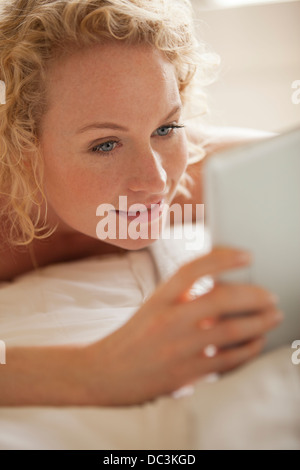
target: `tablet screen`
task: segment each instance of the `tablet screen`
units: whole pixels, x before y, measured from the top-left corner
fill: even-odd
[[[233,271],[222,276],[223,281],[251,283],[260,285],[279,295],[279,308],[285,313],[285,318],[280,326],[268,334],[265,351],[285,344],[291,344],[295,340],[300,339],[300,127],[281,135],[213,155],[204,164],[204,197],[206,226],[210,234],[212,245],[226,245],[248,250],[253,253],[253,264],[248,268]]]

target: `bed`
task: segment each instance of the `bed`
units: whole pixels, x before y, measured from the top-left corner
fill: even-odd
[[[1,407],[0,412],[0,449],[149,449],[300,449],[300,367],[291,362],[292,348],[288,345],[262,355],[246,365],[221,377],[210,376],[198,381],[193,387],[186,387],[170,395],[142,405],[126,407]],[[8,345],[62,344],[93,341],[105,336],[122,325],[151,294],[159,282],[169,276],[185,261],[209,249],[209,242],[195,250],[186,250],[185,238],[194,232],[191,224],[180,241],[174,236],[178,228],[174,227],[171,240],[161,239],[156,241],[148,248],[123,255],[109,255],[53,265],[18,277],[11,283],[2,283],[0,287],[0,338]],[[202,279],[194,285],[194,294],[199,295],[209,287],[209,279]]]

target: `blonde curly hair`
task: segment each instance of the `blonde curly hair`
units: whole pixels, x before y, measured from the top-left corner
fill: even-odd
[[[188,0],[3,0],[0,12],[0,78],[6,85],[6,102],[0,105],[0,189],[1,207],[0,220],[10,243],[16,245],[27,245],[36,238],[45,238],[56,230],[46,225],[46,214],[42,220],[42,203],[46,201],[42,186],[43,165],[39,142],[39,124],[47,109],[47,101],[45,96],[47,68],[51,62],[61,55],[69,53],[75,47],[83,48],[112,39],[123,41],[129,44],[150,44],[162,51],[170,62],[174,64],[179,90],[183,105],[187,106],[190,97],[197,67],[202,67],[202,77],[206,68],[205,56],[202,52],[194,31],[191,6]],[[179,190],[184,193],[187,174],[184,173]],[[198,159],[204,154],[198,148]]]

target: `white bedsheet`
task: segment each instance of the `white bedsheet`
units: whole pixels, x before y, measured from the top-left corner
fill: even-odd
[[[161,398],[153,402],[138,406],[117,408],[103,407],[26,407],[14,408],[4,407],[0,409],[0,449],[223,449],[300,449],[300,367],[291,363],[291,347],[287,346],[266,355],[212,383],[200,381],[196,384],[193,395],[177,398],[173,396]],[[183,240],[159,240],[149,249],[101,258],[95,257],[79,261],[54,265],[19,277],[11,284],[2,284],[0,288],[0,338],[10,345],[62,344],[67,343],[93,341],[105,336],[120,326],[131,316],[153,291],[158,281],[170,275],[186,259],[197,254],[184,251]],[[198,283],[198,293],[209,286],[209,279]]]

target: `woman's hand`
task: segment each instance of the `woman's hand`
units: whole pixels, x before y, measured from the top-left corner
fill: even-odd
[[[189,299],[188,290],[196,280],[207,275],[215,276],[227,270],[244,266],[250,263],[250,258],[247,254],[233,249],[217,248],[207,255],[185,264],[167,281],[160,285],[151,297],[125,325],[104,339],[86,348],[88,362],[86,384],[87,400],[94,404],[107,405],[128,405],[140,403],[171,392],[211,372],[223,372],[234,368],[251,359],[260,352],[264,343],[264,335],[281,321],[281,313],[276,308],[276,299],[271,293],[260,287],[251,285],[216,283],[211,291],[193,300]],[[210,345],[214,345],[216,353],[212,358],[205,354],[205,349]]]
[[[6,366],[1,366],[0,383],[0,405],[98,405],[102,406],[139,404],[171,392],[209,373],[227,371],[251,359],[261,351],[264,334],[280,322],[279,313],[275,306],[276,301],[270,293],[257,286],[216,283],[211,291],[196,299],[190,299],[189,290],[196,280],[206,275],[215,276],[226,270],[247,265],[251,261],[240,252],[232,249],[220,248],[181,267],[175,275],[160,285],[154,293],[129,321],[109,336],[90,345],[30,346],[8,347],[6,353]],[[217,353],[209,358],[204,349],[213,344]]]

